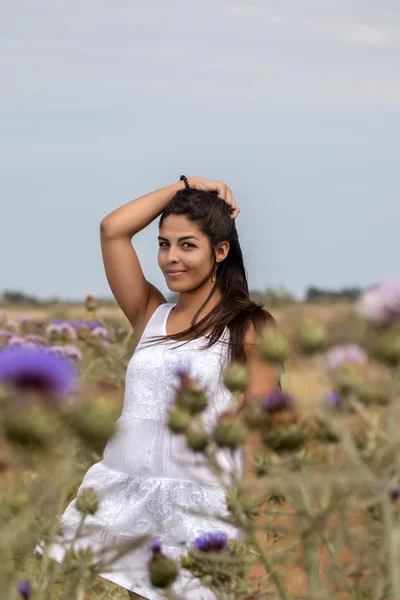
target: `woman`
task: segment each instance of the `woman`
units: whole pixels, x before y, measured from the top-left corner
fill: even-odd
[[[207,390],[209,405],[203,415],[206,428],[211,429],[219,414],[231,407],[232,398],[222,381],[222,374],[229,361],[248,362],[251,379],[249,396],[268,393],[277,386],[276,371],[258,359],[253,347],[257,332],[273,320],[269,314],[250,300],[242,256],[235,225],[239,210],[229,187],[222,183],[194,177],[184,178],[180,182],[146,195],[123,206],[104,218],[101,224],[101,244],[106,275],[115,298],[132,325],[139,342],[127,369],[124,407],[118,423],[117,433],[107,444],[103,460],[88,470],[81,487],[95,487],[101,498],[99,511],[87,521],[92,528],[83,541],[96,549],[112,544],[121,545],[144,534],[157,535],[162,543],[164,553],[177,559],[199,534],[217,529],[224,531],[231,537],[237,535],[237,530],[217,519],[226,514],[223,489],[217,479],[195,454],[187,450],[184,437],[169,432],[165,419],[173,401],[183,368]],[[177,304],[168,304],[160,291],[145,278],[130,239],[160,215],[158,263],[170,290],[178,295]],[[148,583],[146,566],[149,556],[147,546],[121,557],[112,573],[101,574],[127,589],[131,598],[159,599],[160,595]],[[215,595],[203,588],[189,589],[183,572],[174,588],[186,598],[211,599]],[[73,536],[80,518],[73,501],[62,516],[63,535]],[[221,463],[229,468],[228,456],[220,453]],[[60,552],[54,549],[53,556],[61,561]]]

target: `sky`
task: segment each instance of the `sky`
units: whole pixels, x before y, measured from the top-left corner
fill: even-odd
[[[107,297],[110,293],[101,262],[98,225],[105,215],[128,201],[178,180],[181,173],[225,181],[232,189],[241,211],[237,223],[251,290],[283,285],[299,297],[310,284],[332,289],[353,285],[366,286],[383,278],[399,276],[400,170],[400,8],[398,0],[224,0],[85,0],[76,3],[59,0],[0,0],[0,200],[1,206],[0,265],[0,290],[20,290],[36,296],[78,299],[88,292]],[[133,239],[146,277],[164,292],[168,290],[157,265],[157,220]]]

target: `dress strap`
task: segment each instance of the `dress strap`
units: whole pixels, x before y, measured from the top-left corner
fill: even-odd
[[[166,323],[170,312],[175,305],[171,303],[163,303],[155,310],[148,323],[143,333],[142,337],[140,341],[142,341],[146,338],[149,338],[153,336],[159,336],[166,335]]]

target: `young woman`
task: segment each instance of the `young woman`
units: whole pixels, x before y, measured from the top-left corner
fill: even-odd
[[[96,550],[110,544],[121,545],[144,534],[159,537],[165,554],[177,559],[198,535],[214,530],[225,531],[230,537],[238,535],[236,530],[217,518],[226,514],[224,492],[219,482],[197,456],[186,448],[184,436],[171,434],[165,422],[179,383],[179,370],[184,369],[206,389],[209,404],[203,416],[206,428],[212,428],[219,414],[231,407],[232,398],[222,381],[222,373],[230,361],[247,362],[250,372],[251,382],[248,397],[267,394],[277,387],[276,369],[258,360],[255,350],[256,333],[273,320],[269,314],[250,300],[243,261],[235,221],[240,211],[228,186],[220,182],[190,177],[184,180],[130,202],[105,217],[101,224],[101,244],[106,275],[115,298],[132,325],[139,343],[127,369],[124,407],[118,423],[117,433],[107,444],[103,460],[89,469],[81,486],[98,489],[101,500],[99,511],[87,521],[92,528],[85,540]],[[177,304],[168,304],[162,293],[145,278],[131,239],[160,215],[158,262],[169,290],[178,294]],[[105,577],[126,588],[131,598],[159,599],[161,595],[149,585],[146,569],[149,553],[147,546],[121,557],[112,573],[104,573]],[[183,573],[175,586],[185,599],[207,600],[215,597],[210,591],[198,587],[191,590]],[[72,534],[80,520],[73,501],[63,515],[63,532]],[[220,454],[221,464],[228,464],[229,455]]]

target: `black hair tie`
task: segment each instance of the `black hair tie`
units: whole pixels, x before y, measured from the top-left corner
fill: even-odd
[[[180,181],[184,181],[184,182],[186,189],[189,189],[190,188],[188,180],[186,176],[185,175],[181,175],[180,180]]]

